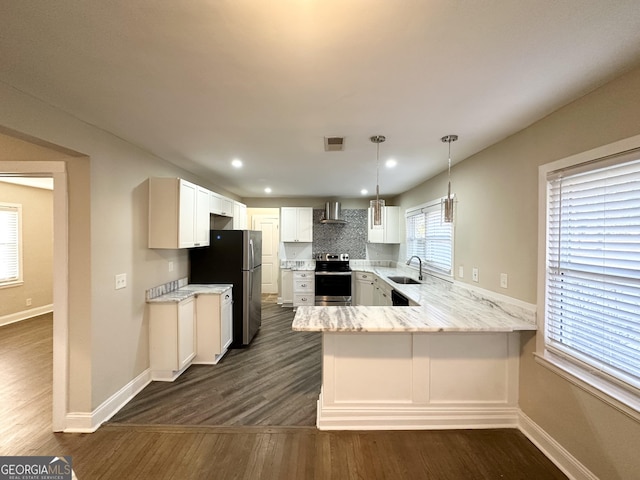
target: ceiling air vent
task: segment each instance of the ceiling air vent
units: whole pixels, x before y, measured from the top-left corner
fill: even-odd
[[[324,137],[324,145],[325,151],[344,151],[344,137]]]

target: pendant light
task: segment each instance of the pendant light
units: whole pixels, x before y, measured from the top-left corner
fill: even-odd
[[[451,196],[451,142],[454,142],[458,140],[458,135],[450,135],[442,136],[441,141],[449,144],[448,151],[449,149],[448,164],[448,189],[447,198],[443,200],[443,218],[445,223],[452,223],[454,215],[454,200]]]
[[[377,152],[376,155],[376,199],[370,201],[371,213],[371,223],[375,226],[382,226],[382,210],[385,205],[385,201],[379,198],[379,152],[380,144],[387,139],[381,135],[377,135],[370,137],[371,142],[375,143]]]

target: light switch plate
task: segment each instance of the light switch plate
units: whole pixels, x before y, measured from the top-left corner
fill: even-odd
[[[479,272],[478,267],[473,267],[472,272],[472,279],[474,282],[478,282],[479,280]]]
[[[459,278],[464,278],[464,270],[463,266],[459,266],[459,269],[458,274]]]
[[[122,289],[126,287],[127,285],[127,277],[126,273],[122,273],[124,274],[119,274],[115,276],[115,289]]]
[[[505,289],[508,288],[508,275],[505,273],[501,273],[500,276],[500,287]]]

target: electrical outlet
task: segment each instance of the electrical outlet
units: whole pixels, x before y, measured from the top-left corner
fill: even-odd
[[[479,271],[478,267],[473,267],[472,272],[472,280],[475,282],[479,282]]]
[[[27,298],[26,301],[26,306],[32,306],[32,300],[31,298]]]
[[[505,289],[508,288],[508,275],[505,273],[501,273],[500,276],[500,287]]]
[[[115,289],[122,289],[126,287],[127,285],[127,277],[126,273],[122,273],[124,274],[119,274],[115,276]]]
[[[169,272],[173,272],[174,268],[174,263],[173,261],[169,261],[168,264],[168,270]]]
[[[464,278],[464,268],[463,266],[459,266],[459,269],[458,274],[459,278]]]

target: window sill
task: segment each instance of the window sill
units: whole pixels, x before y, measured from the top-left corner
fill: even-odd
[[[423,266],[422,271],[423,275],[429,275],[449,282],[453,282],[453,276],[434,269],[427,266]],[[416,271],[416,279],[419,273],[419,267],[412,264],[408,267]]]
[[[534,355],[536,362],[578,387],[594,396],[623,413],[637,421],[640,422],[640,398],[637,393],[631,391],[632,387],[628,390],[565,359],[548,351],[541,353],[535,353]]]
[[[16,287],[20,286],[24,284],[24,281],[22,280],[18,280],[16,281],[10,282],[0,283],[0,289]]]

